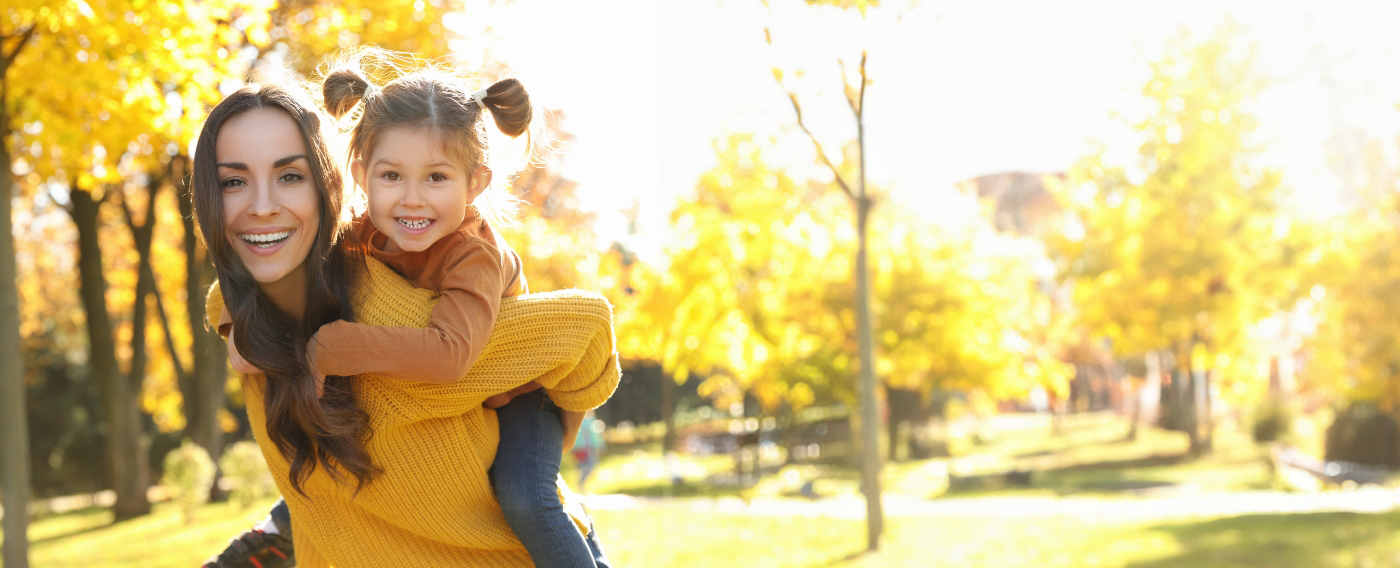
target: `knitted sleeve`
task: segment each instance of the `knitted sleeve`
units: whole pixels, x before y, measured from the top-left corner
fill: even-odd
[[[600,406],[614,393],[620,377],[610,303],[600,295],[575,289],[504,298],[494,326],[481,356],[462,380],[447,385],[392,380],[393,387],[419,403],[403,410],[408,420],[457,415],[481,405],[486,398],[538,379],[557,405],[567,410],[583,411]],[[355,299],[357,319],[366,324],[419,327],[426,325],[436,301],[436,293],[416,287],[377,260],[367,258],[368,272]],[[206,296],[206,317],[216,326],[224,307],[217,281]]]
[[[210,329],[217,329],[219,325],[224,307],[221,290],[220,289],[219,283],[216,279],[206,294],[206,326]]]
[[[403,390],[422,407],[402,410],[408,419],[456,415],[480,405],[486,398],[536,379],[548,390],[556,404],[567,410],[581,411],[597,407],[607,400],[616,388],[620,375],[612,326],[611,304],[599,294],[575,290],[567,290],[502,299],[495,324],[480,357],[461,381],[445,384],[396,381],[392,388]],[[363,324],[417,327],[426,325],[436,300],[434,292],[416,287],[375,259],[367,259],[368,275],[356,299],[356,316]]]

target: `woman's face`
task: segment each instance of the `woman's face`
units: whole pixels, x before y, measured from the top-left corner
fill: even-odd
[[[259,284],[268,285],[302,273],[321,221],[318,194],[310,167],[310,153],[295,121],[284,111],[274,108],[252,110],[229,118],[221,127],[216,142],[216,159],[223,203],[225,237]]]

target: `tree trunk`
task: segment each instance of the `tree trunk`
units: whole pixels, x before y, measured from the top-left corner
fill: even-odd
[[[879,425],[876,395],[873,350],[873,319],[871,311],[871,290],[868,257],[868,219],[871,201],[862,192],[857,201],[857,217],[858,247],[856,266],[856,308],[860,365],[859,396],[861,424],[861,486],[867,505],[867,550],[877,550],[883,529],[883,513],[879,475],[881,468],[879,449]],[[861,137],[863,149],[863,127]]]
[[[12,225],[13,176],[8,145],[10,131],[4,96],[0,95],[0,131],[5,135],[0,140],[0,487],[6,512],[3,519],[3,567],[28,568],[27,512],[30,499],[29,455],[25,388],[21,362],[16,256]]]
[[[106,454],[111,484],[116,494],[116,502],[113,508],[115,519],[119,521],[147,514],[151,507],[146,495],[149,473],[145,450],[141,438],[141,425],[137,394],[119,370],[115,353],[115,342],[105,298],[106,287],[98,242],[99,204],[89,192],[75,187],[71,189],[69,213],[78,229],[79,249],[80,296],[85,310],[90,351],[88,364],[92,376],[99,386],[105,418]]]
[[[661,409],[664,428],[662,443],[662,453],[663,459],[667,465],[669,476],[674,487],[681,484],[681,478],[677,472],[670,470],[677,441],[675,418],[677,379],[668,373],[662,372],[661,389],[662,393]]]
[[[1189,451],[1192,455],[1199,455],[1203,450],[1199,424],[1200,420],[1199,397],[1197,393],[1201,386],[1193,366],[1192,351],[1193,342],[1187,339],[1178,345],[1175,358],[1176,370],[1174,381],[1177,387],[1178,427],[1188,435]]]
[[[188,167],[189,159],[183,156],[176,156],[172,165],[172,178],[179,192],[178,202],[184,229],[184,250],[186,263],[186,282],[187,312],[192,338],[192,364],[188,377],[180,386],[184,402],[183,409],[186,420],[186,436],[205,449],[217,465],[224,447],[223,433],[219,423],[219,411],[223,408],[225,399],[225,385],[228,375],[226,350],[220,336],[205,323],[204,300],[205,292],[214,279],[213,265],[198,237],[195,223]],[[223,496],[221,491],[214,491],[210,499],[218,500]]]

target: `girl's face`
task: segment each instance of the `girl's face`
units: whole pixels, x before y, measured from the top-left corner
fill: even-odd
[[[282,281],[290,275],[301,275],[320,224],[320,197],[312,177],[308,148],[295,121],[281,109],[254,109],[229,118],[220,129],[216,142],[216,158],[223,202],[225,236],[258,283],[266,285]]]
[[[483,165],[471,170],[447,157],[433,133],[425,128],[393,128],[383,133],[368,156],[368,163],[356,162],[352,169],[357,182],[367,189],[370,221],[389,238],[384,249],[389,252],[424,251],[438,240],[454,232],[466,218],[468,207],[490,182],[491,171]]]

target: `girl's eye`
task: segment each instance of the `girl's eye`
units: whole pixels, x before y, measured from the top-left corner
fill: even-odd
[[[222,188],[229,189],[245,185],[244,180],[237,178],[231,178],[224,180],[220,184]]]
[[[388,181],[399,181],[400,177],[398,173],[390,171],[392,172],[385,172],[381,177]]]
[[[443,174],[439,173],[432,173],[429,178],[431,181],[438,182],[446,181],[448,177]]]
[[[305,179],[303,175],[297,172],[289,172],[282,175],[279,179],[280,182],[286,184],[293,184],[301,181]]]

